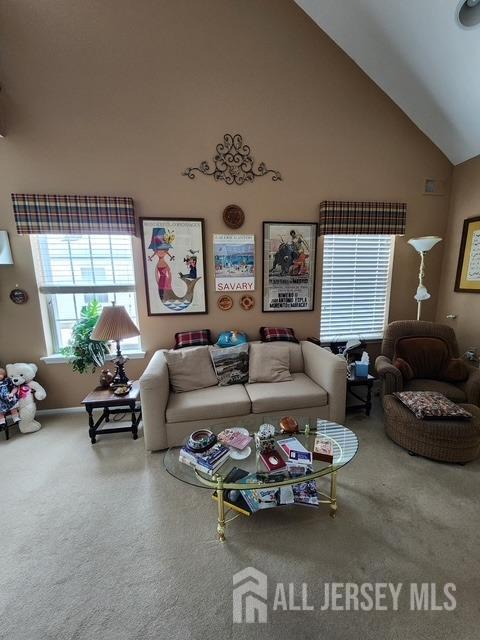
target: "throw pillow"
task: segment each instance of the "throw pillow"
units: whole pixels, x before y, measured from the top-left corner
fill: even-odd
[[[409,363],[405,360],[401,358],[397,357],[393,362],[393,366],[400,370],[401,373],[404,380],[407,381],[414,379],[414,374],[412,368]]]
[[[282,382],[289,381],[293,379],[289,369],[290,359],[289,346],[286,344],[262,344],[255,343],[250,346],[249,379],[249,383],[266,382]]]
[[[223,348],[214,346],[209,347],[211,358],[218,382],[219,386],[226,386],[236,384],[244,384],[248,382],[249,362],[248,352],[249,348],[248,342],[237,346]]]
[[[298,343],[298,341],[292,328],[274,327],[260,327],[260,335],[262,342],[284,341]]]
[[[201,330],[178,332],[175,335],[175,344],[174,348],[178,349],[195,346],[210,345],[211,341],[210,330],[206,329]]]
[[[450,382],[462,382],[466,380],[469,376],[469,372],[468,367],[464,361],[460,358],[452,358],[444,369],[441,374],[441,379]]]
[[[473,418],[471,414],[451,401],[441,394],[437,392],[407,392],[395,392],[393,395],[409,409],[419,419],[435,419],[439,418],[446,419],[468,419]]]
[[[170,350],[165,352],[165,356],[169,371],[170,385],[173,391],[177,393],[185,392],[209,387],[217,385],[217,379],[212,364],[207,346],[203,346],[179,350]]]

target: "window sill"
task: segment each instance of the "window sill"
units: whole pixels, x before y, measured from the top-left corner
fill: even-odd
[[[60,354],[53,354],[39,358],[41,361],[47,364],[59,364],[68,363],[69,359],[64,356]],[[133,350],[129,351],[123,351],[122,354],[130,360],[144,359],[146,355],[146,352],[142,350]],[[106,356],[106,361],[113,361],[115,357],[115,354],[110,354]]]

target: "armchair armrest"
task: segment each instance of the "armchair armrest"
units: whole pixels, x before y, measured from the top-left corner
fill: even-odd
[[[345,419],[346,397],[346,384],[347,370],[346,361],[329,351],[309,341],[301,341],[304,363],[305,373],[317,384],[323,388],[328,393],[329,413],[330,420],[342,424]]]
[[[156,351],[139,380],[145,445],[146,451],[154,451],[167,448],[168,446],[165,422],[165,413],[168,401],[169,393],[169,377],[167,364],[162,350]]]
[[[375,363],[375,367],[377,374],[383,381],[383,392],[385,396],[395,392],[399,392],[403,390],[403,378],[399,369],[395,367],[387,357],[382,355],[377,357]]]
[[[464,382],[457,385],[463,389],[466,395],[466,399],[467,403],[477,405],[475,406],[480,406],[480,369],[466,362],[469,372],[469,378]]]

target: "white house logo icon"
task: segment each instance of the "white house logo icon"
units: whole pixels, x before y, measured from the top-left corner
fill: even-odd
[[[252,567],[248,567],[243,570],[233,575],[233,623],[252,623],[256,622],[263,623],[267,623],[267,575],[259,571]]]

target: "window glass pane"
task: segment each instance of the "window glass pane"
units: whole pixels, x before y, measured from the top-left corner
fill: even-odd
[[[31,237],[34,254],[37,279],[42,294],[47,296],[53,343],[57,350],[68,344],[74,322],[79,319],[81,308],[93,300],[98,300],[104,307],[114,301],[125,306],[133,321],[138,325],[135,291],[120,292],[115,289],[119,286],[135,287],[131,238],[127,236],[85,235],[40,235]],[[139,348],[140,344],[139,338],[122,341],[122,348]],[[70,291],[60,294],[53,288],[68,287]],[[91,291],[96,287],[109,287],[108,291]]]
[[[324,341],[341,341],[357,336],[366,339],[382,338],[386,320],[390,286],[391,265],[394,237],[382,235],[333,235],[324,237],[324,249],[320,338]]]

